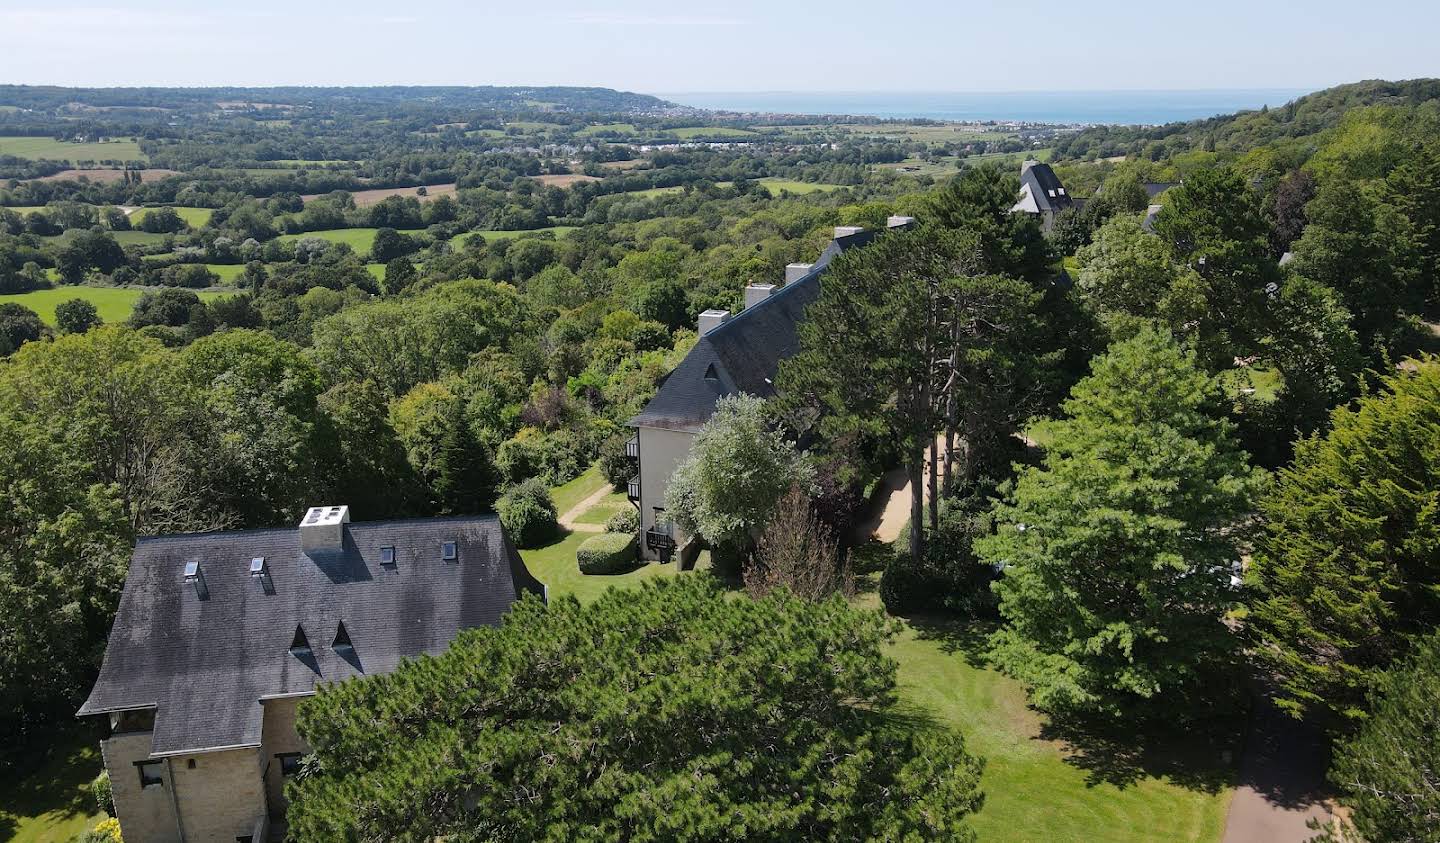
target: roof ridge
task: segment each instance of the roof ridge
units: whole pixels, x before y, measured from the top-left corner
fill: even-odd
[[[290,533],[298,531],[298,526],[276,526],[235,529],[206,530],[191,532],[136,536],[136,544],[178,541],[187,541],[199,538],[225,536],[251,536],[272,533]],[[401,524],[442,523],[466,521],[498,521],[498,514],[494,512],[468,515],[442,515],[349,522],[345,525],[351,528],[371,528]]]

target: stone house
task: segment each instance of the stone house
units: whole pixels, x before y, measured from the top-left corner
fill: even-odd
[[[1074,206],[1075,202],[1049,165],[1033,160],[1026,160],[1022,166],[1020,199],[1012,208],[1010,213],[1028,213],[1038,217],[1042,230],[1048,234],[1052,229],[1059,213]]]
[[[111,734],[100,745],[124,839],[143,843],[258,842],[283,836],[286,779],[298,770],[307,748],[295,729],[297,705],[321,684],[392,671],[403,658],[442,652],[461,629],[497,624],[513,602],[528,592],[544,597],[544,587],[531,576],[494,515],[351,523],[347,506],[311,508],[297,529],[264,529],[150,537],[137,541],[100,674],[79,715],[106,717]]]

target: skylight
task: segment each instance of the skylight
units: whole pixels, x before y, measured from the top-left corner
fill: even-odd
[[[380,560],[382,565],[392,566],[396,564],[396,552],[394,546],[385,546],[380,548]]]
[[[250,560],[249,572],[252,577],[263,577],[267,574],[265,557],[255,557]]]
[[[456,542],[452,541],[447,541],[442,543],[442,560],[447,561],[456,561],[458,557],[458,551]]]

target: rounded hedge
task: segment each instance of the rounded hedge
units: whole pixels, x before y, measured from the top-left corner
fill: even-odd
[[[634,565],[636,560],[636,542],[634,534],[616,533],[605,533],[593,536],[585,540],[577,550],[577,559],[581,572],[587,574],[610,574],[624,570]]]
[[[556,509],[547,487],[536,477],[508,489],[497,502],[496,507],[503,527],[517,547],[526,548],[538,546],[553,536],[557,528]]]
[[[605,525],[606,532],[634,535],[639,532],[639,514],[637,510],[628,506],[609,518]]]

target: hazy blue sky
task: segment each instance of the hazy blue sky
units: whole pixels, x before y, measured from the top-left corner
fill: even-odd
[[[249,0],[245,3],[163,0],[0,0],[0,82],[96,85],[320,84],[594,84],[641,92],[876,90],[976,91],[1321,87],[1345,81],[1440,75],[1440,2],[1433,0],[1208,0],[1204,2],[1020,3],[995,0],[912,0],[905,2],[746,0],[701,4],[625,0],[525,2]]]

